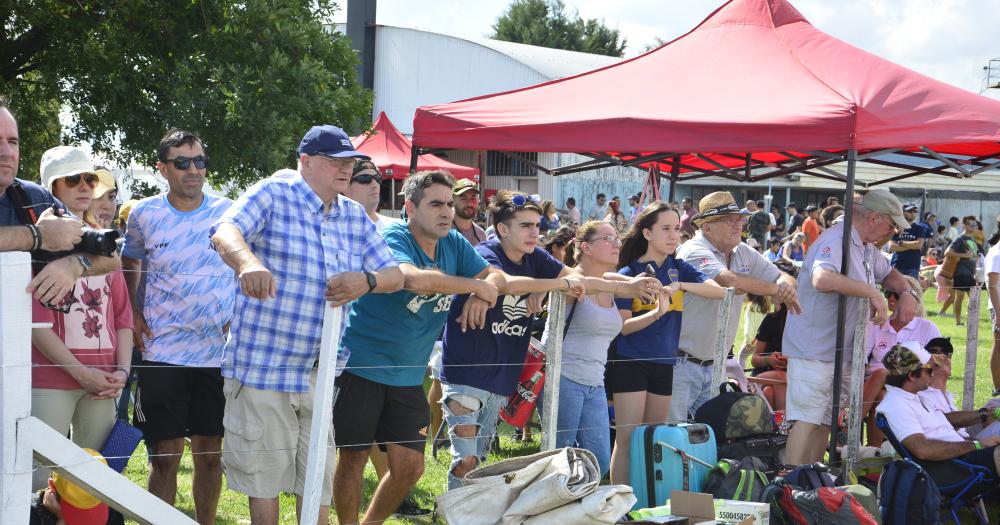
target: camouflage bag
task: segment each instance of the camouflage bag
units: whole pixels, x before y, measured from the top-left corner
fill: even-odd
[[[706,402],[699,408],[695,415],[695,421],[711,426],[720,445],[728,443],[732,440],[749,436],[775,433],[773,414],[766,404],[765,400],[754,394],[739,391],[732,383],[727,382],[720,385],[720,394]]]

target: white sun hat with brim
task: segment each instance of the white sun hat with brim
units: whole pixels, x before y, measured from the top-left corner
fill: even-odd
[[[109,170],[96,170],[90,157],[82,148],[74,146],[58,146],[48,150],[43,154],[40,165],[40,170],[42,186],[51,191],[55,180],[81,174],[96,174],[99,180],[98,186],[103,185],[115,188],[115,179]]]

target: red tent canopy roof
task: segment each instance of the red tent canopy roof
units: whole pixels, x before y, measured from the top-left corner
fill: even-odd
[[[378,117],[369,131],[353,138],[352,142],[357,150],[369,156],[383,173],[384,177],[399,180],[405,179],[409,171],[412,145],[409,139],[393,125],[383,111]],[[433,155],[424,155],[419,157],[417,167],[418,171],[429,170],[447,170],[458,179],[467,178],[478,180],[479,169],[453,163]]]
[[[733,154],[856,149],[861,151],[926,146],[939,152],[969,155],[988,155],[1000,152],[1000,103],[925,76],[861,50],[819,31],[785,0],[730,0],[688,33],[653,51],[594,71],[509,92],[416,109],[413,141],[421,147],[566,152],[632,152],[633,156],[656,152]],[[733,158],[723,164],[740,165]]]

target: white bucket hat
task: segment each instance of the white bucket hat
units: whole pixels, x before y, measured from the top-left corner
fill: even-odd
[[[41,181],[45,188],[51,191],[55,180],[75,175],[88,173],[97,175],[99,179],[99,184],[115,188],[115,181],[111,173],[105,170],[96,170],[88,154],[81,148],[73,146],[58,146],[48,150],[43,154],[40,165]]]

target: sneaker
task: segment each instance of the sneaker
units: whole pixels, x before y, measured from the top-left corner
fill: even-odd
[[[420,517],[429,516],[432,511],[427,509],[422,508],[413,500],[412,496],[408,495],[392,515],[395,517],[403,518],[414,517]]]

